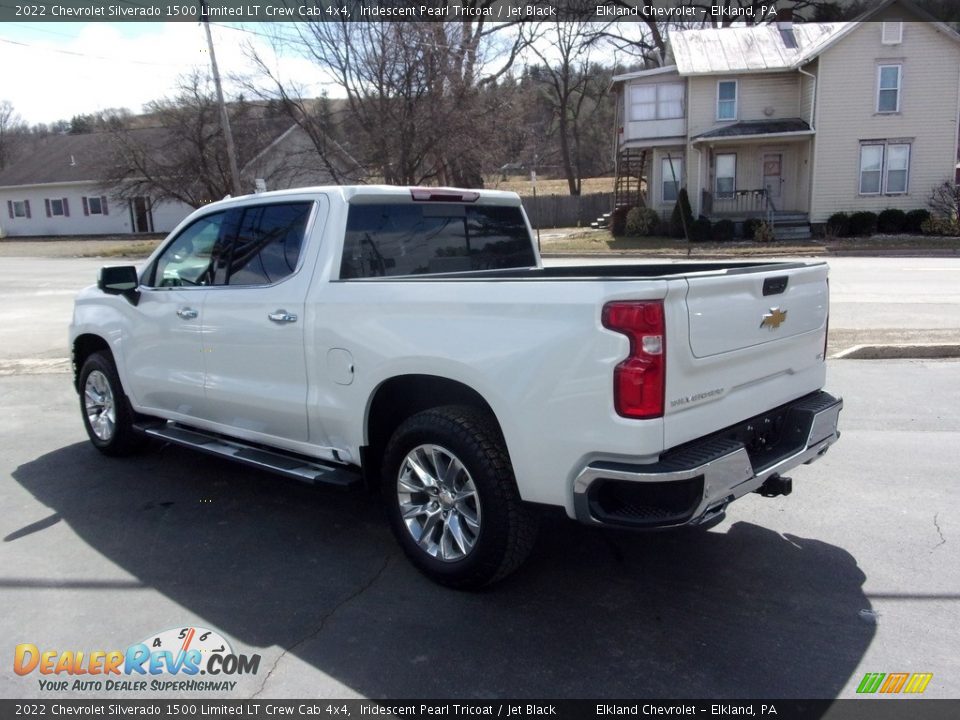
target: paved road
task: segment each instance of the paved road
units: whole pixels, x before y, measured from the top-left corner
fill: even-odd
[[[119,649],[164,629],[194,624],[220,629],[240,651],[262,655],[261,672],[241,679],[232,697],[425,697],[718,697],[781,696],[850,697],[864,672],[933,671],[928,697],[960,697],[960,665],[953,646],[960,593],[956,467],[960,435],[960,363],[945,361],[831,361],[829,388],[846,396],[841,442],[822,462],[796,470],[794,495],[771,501],[752,495],[733,505],[727,521],[708,532],[645,536],[602,532],[550,517],[531,562],[497,590],[475,595],[445,591],[423,580],[399,555],[374,503],[362,495],[310,488],[171,447],[130,460],[107,460],[86,444],[68,377],[62,372],[28,375],[36,360],[63,358],[72,292],[93,278],[100,261],[7,259],[0,266],[0,356],[14,375],[0,378],[0,608],[0,635],[8,645],[28,641],[44,648]],[[834,259],[832,333],[958,332],[957,287],[960,260]],[[0,697],[39,696],[36,677],[20,677],[0,669]]]
[[[752,494],[732,506],[727,521],[705,533],[641,535],[608,533],[551,518],[529,564],[500,588],[480,594],[453,593],[428,583],[399,556],[375,505],[362,495],[315,489],[171,447],[128,460],[104,459],[86,443],[65,374],[0,377],[0,538],[0,634],[8,660],[14,643],[29,642],[48,649],[121,649],[160,630],[194,624],[223,631],[238,651],[262,655],[260,673],[240,678],[232,697],[697,697],[805,696],[850,698],[865,672],[919,671],[935,673],[926,696],[960,698],[960,664],[954,647],[960,599],[960,514],[955,470],[960,439],[960,363],[948,361],[867,361],[831,360],[829,388],[846,395],[842,439],[821,462],[796,470],[793,496],[770,500]],[[37,676],[17,677],[7,664],[0,672],[0,697],[38,697]]]
[[[960,343],[960,258],[831,258],[831,352],[836,352],[857,344],[899,342]],[[73,297],[79,289],[94,282],[99,267],[109,261],[88,258],[77,259],[21,258],[9,257],[0,261],[0,374],[30,370],[47,371],[52,361],[67,357],[66,328],[70,318]],[[554,259],[550,263],[601,262],[595,259],[586,260]],[[636,259],[615,258],[604,262],[630,263]]]

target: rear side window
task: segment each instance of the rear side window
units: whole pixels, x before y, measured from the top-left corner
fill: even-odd
[[[344,279],[442,273],[526,267],[536,265],[531,240],[520,208],[507,206],[471,206],[455,203],[395,203],[391,204],[356,204],[350,206],[340,276]]]
[[[217,283],[233,286],[274,284],[292,274],[297,266],[312,205],[309,201],[249,207],[245,209],[239,220],[234,241],[230,246],[228,258],[217,270]]]

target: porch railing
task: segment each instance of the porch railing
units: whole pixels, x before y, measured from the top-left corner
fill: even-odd
[[[713,193],[707,190],[702,190],[702,201],[701,206],[705,214],[718,214],[766,217],[771,213],[772,201],[765,189],[742,189],[726,193]]]

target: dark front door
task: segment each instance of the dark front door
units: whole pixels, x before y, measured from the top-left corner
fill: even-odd
[[[150,204],[149,198],[141,196],[130,199],[130,208],[133,230],[138,233],[146,233],[153,232],[153,225],[152,210]]]

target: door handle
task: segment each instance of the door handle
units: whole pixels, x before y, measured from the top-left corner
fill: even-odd
[[[198,315],[198,311],[189,307],[181,307],[176,312],[177,316],[184,320],[188,320],[195,319]]]
[[[278,323],[291,323],[297,321],[297,315],[289,313],[285,310],[281,309],[267,315],[271,321]]]

